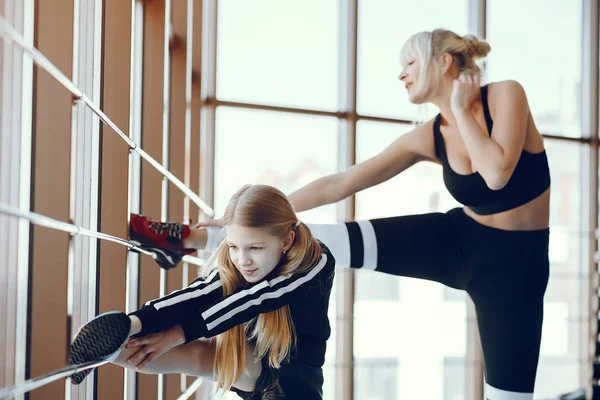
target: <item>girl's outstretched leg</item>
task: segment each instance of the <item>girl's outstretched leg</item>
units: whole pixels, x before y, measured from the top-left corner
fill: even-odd
[[[192,342],[174,347],[160,356],[140,370],[136,369],[137,362],[132,363],[127,360],[138,350],[135,348],[123,348],[117,358],[113,363],[137,372],[148,374],[160,374],[177,373],[213,379],[214,375],[214,364],[216,348],[216,344],[214,339],[199,339]],[[233,385],[238,389],[249,392],[253,391],[256,381],[260,375],[262,368],[260,360],[256,361],[253,353],[254,347],[248,344],[246,345],[246,367],[238,381]]]
[[[75,365],[98,361],[103,359],[107,360],[115,356],[116,352],[124,345],[129,337],[132,333],[132,320],[125,313],[119,312],[110,312],[99,315],[84,325],[79,331],[70,347],[69,361],[69,365]],[[92,370],[87,368],[87,370],[75,373],[71,376],[72,384],[80,384]]]
[[[138,347],[124,348],[129,337],[141,331],[141,321],[135,316],[129,316],[121,312],[110,312],[99,315],[80,329],[71,347],[70,364],[78,364],[112,358],[111,362],[129,369],[148,374],[157,374],[178,373],[212,379],[214,375],[214,365],[216,346],[214,339],[208,340],[201,339],[174,347],[158,357],[140,370],[136,369],[136,365],[141,361],[129,362],[130,357],[138,351]],[[262,371],[261,360],[255,360],[253,345],[246,344],[246,367],[238,381],[233,385],[238,389],[251,392]],[[74,384],[80,384],[92,370],[86,370],[72,375],[71,379]]]

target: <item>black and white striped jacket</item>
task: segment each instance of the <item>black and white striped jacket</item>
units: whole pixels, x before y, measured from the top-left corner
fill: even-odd
[[[162,331],[181,324],[187,342],[200,338],[213,337],[231,328],[249,321],[260,314],[276,310],[285,305],[289,305],[297,336],[297,353],[310,365],[320,366],[324,363],[325,342],[330,335],[330,327],[327,315],[330,293],[332,288],[335,265],[335,260],[325,245],[321,244],[323,251],[317,264],[307,272],[269,277],[257,283],[239,289],[228,296],[224,296],[218,270],[214,270],[207,276],[196,280],[187,287],[146,303],[142,308],[132,314],[137,316],[143,322],[141,335]]]

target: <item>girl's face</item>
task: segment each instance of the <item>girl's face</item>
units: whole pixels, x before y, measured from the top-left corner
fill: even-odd
[[[254,228],[243,226],[234,223],[226,226],[227,237],[226,242],[229,248],[229,255],[235,266],[247,282],[254,283],[264,279],[279,263],[283,252],[289,249],[293,242],[294,232],[292,231],[289,237],[283,238],[274,235],[262,228]]]

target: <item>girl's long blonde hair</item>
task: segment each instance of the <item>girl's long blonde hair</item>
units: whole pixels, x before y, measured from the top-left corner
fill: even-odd
[[[293,244],[287,253],[282,255],[282,259],[275,271],[282,275],[287,274],[304,272],[311,269],[319,260],[321,252],[319,244],[313,237],[308,227],[302,223],[296,227],[298,220],[293,209],[286,196],[276,188],[265,185],[245,185],[233,195],[225,211],[223,219],[225,226],[234,223],[246,227],[264,229],[271,234],[283,238],[295,229],[295,236]],[[239,325],[217,336],[216,344],[215,369],[216,379],[218,387],[228,389],[239,379],[245,366],[246,337],[256,340],[255,355],[259,360],[266,356],[271,367],[278,368],[285,359],[289,357],[292,348],[295,344],[296,336],[288,305],[277,310],[262,314],[255,318],[254,325],[250,323]],[[217,262],[224,295],[229,295],[244,286],[246,282],[235,266],[230,257],[228,247],[224,241],[219,247],[209,262]]]

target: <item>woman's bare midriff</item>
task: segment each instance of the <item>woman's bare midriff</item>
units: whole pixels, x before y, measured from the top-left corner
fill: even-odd
[[[549,213],[550,187],[546,191],[536,198],[529,202],[516,208],[500,213],[489,215],[478,215],[466,205],[464,208],[465,213],[479,223],[493,228],[505,230],[518,231],[539,230],[548,228],[549,220]]]

